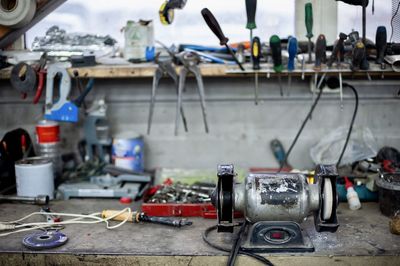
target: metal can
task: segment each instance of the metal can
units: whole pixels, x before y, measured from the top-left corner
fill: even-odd
[[[114,165],[124,168],[132,170],[138,172],[144,172],[144,142],[142,136],[138,136],[133,138],[114,138],[112,145],[112,158]]]
[[[35,197],[39,195],[48,195],[50,199],[54,199],[54,179],[53,164],[51,159],[42,157],[33,157],[29,158],[20,160],[15,163],[15,170],[17,189],[17,195],[27,197]]]
[[[60,141],[60,127],[58,123],[54,121],[44,120],[40,120],[36,126],[36,129],[37,143],[40,144],[56,143]]]

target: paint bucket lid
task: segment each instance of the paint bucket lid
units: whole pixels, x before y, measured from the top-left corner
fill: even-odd
[[[15,164],[19,166],[30,166],[39,165],[43,165],[47,164],[52,163],[51,158],[45,157],[32,157],[28,158],[22,159],[16,162]]]

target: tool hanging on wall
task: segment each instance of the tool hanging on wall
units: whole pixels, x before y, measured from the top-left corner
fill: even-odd
[[[192,52],[181,52],[176,56],[183,65],[180,71],[179,76],[179,80],[178,95],[176,112],[175,129],[175,135],[178,135],[179,123],[180,119],[179,118],[182,108],[182,94],[185,88],[186,78],[187,74],[191,72],[195,76],[197,83],[197,87],[199,95],[205,129],[205,132],[208,133],[209,131],[207,119],[205,100],[205,95],[204,86],[200,70],[198,66],[200,62],[200,58],[196,53]]]
[[[287,94],[289,97],[292,84],[292,76],[291,72],[295,69],[295,59],[297,55],[298,47],[298,43],[296,38],[294,37],[290,37],[288,43],[288,50],[289,56],[288,65],[287,70],[288,68],[288,87]]]
[[[175,56],[166,46],[165,48],[171,56],[166,59],[160,59],[160,54],[156,55],[155,61],[157,65],[157,68],[154,73],[153,80],[151,100],[149,112],[147,131],[147,134],[150,134],[154,110],[159,83],[160,80],[165,74],[170,77],[173,81],[175,85],[176,90],[176,94],[178,95],[179,87],[179,81],[174,64],[173,65],[173,60]],[[183,108],[181,105],[179,112],[182,118],[182,121],[184,126],[185,132],[188,132],[187,122],[184,113]]]
[[[273,35],[270,39],[270,44],[273,62],[273,67],[274,71],[278,74],[278,79],[280,91],[280,95],[283,96],[283,90],[281,76],[281,72],[283,71],[282,58],[281,44],[281,40],[277,35]]]
[[[254,37],[252,40],[251,53],[253,68],[253,69],[255,73],[255,104],[258,105],[258,92],[259,88],[258,79],[258,70],[260,70],[261,47],[261,43],[259,37]]]
[[[93,88],[93,79],[88,85],[79,97],[74,101],[67,100],[70,98],[71,84],[71,78],[68,73],[65,67],[61,65],[57,64],[53,64],[48,66],[47,72],[46,91],[45,119],[57,121],[68,122],[78,122],[78,108],[82,103],[87,95]],[[57,76],[61,76],[59,84],[59,96],[58,100],[54,100],[55,81]]]
[[[312,63],[312,43],[311,39],[313,36],[312,30],[313,28],[313,14],[312,3],[306,3],[305,6],[305,23],[307,31],[307,35],[306,36],[308,39],[308,63]]]
[[[246,3],[246,7],[247,21],[246,28],[250,30],[250,42],[254,41],[253,40],[253,29],[257,28],[256,27],[256,23],[255,20],[257,4],[257,0],[246,0],[245,3]]]
[[[28,94],[34,94],[33,104],[37,104],[40,99],[45,83],[45,77],[47,72],[45,68],[47,60],[47,53],[43,53],[38,64],[29,65],[29,64],[23,62],[19,63],[12,68],[10,77],[10,81],[13,88],[20,92],[23,99],[27,98]]]
[[[173,23],[175,13],[175,9],[182,9],[185,7],[187,0],[166,0],[161,6],[159,10],[159,16],[160,20],[163,25],[169,25]]]
[[[27,64],[22,62],[23,63],[19,63],[12,68],[11,72],[10,81],[13,88],[14,88],[21,93],[21,97],[24,99],[26,98],[28,94],[30,94],[34,92],[37,86],[37,77],[36,72],[33,67]]]
[[[351,65],[350,67],[352,71],[358,71],[363,67],[361,66],[366,55],[366,51],[364,43],[362,41],[358,41],[355,45],[352,52],[352,60]]]
[[[315,63],[314,70],[316,71],[320,71],[321,69],[321,65],[326,63],[327,58],[326,55],[326,40],[325,35],[321,34],[320,34],[317,39],[315,47]]]
[[[385,52],[386,54],[387,42],[387,34],[386,27],[384,26],[380,26],[377,28],[376,37],[376,47],[377,53],[376,64],[380,64],[381,65],[381,69],[385,69],[386,65],[384,62]]]
[[[344,59],[344,51],[345,53],[344,43],[348,36],[344,33],[340,33],[339,35],[339,39],[335,42],[331,56],[327,63],[328,67],[332,67],[332,66],[335,61],[339,72],[338,72],[340,87],[339,85],[340,94],[340,98],[341,104],[342,106],[343,100],[343,90],[342,79],[342,75],[341,71],[342,65],[341,65]]]
[[[241,70],[244,71],[244,69],[241,63],[239,62],[234,53],[228,44],[229,39],[225,36],[218,22],[214,16],[211,12],[211,11],[206,8],[203,8],[201,12],[202,15],[209,28],[210,28],[220,41],[220,45],[224,45],[228,51],[232,56],[232,57]]]

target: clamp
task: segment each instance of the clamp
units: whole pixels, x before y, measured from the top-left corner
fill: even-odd
[[[171,78],[172,78],[175,84],[177,93],[178,93],[178,77],[174,66],[171,58],[160,60],[158,54],[155,59],[158,66],[155,72],[153,77],[153,81],[151,101],[149,113],[148,122],[147,134],[150,134],[151,127],[155,104],[156,96],[160,79],[166,74]],[[183,122],[186,133],[188,131],[186,119],[184,113],[182,105],[178,111],[181,115]],[[179,116],[179,114],[176,115]]]
[[[201,74],[198,65],[200,62],[200,58],[197,53],[185,51],[175,55],[178,59],[183,65],[180,71],[179,79],[178,96],[175,129],[175,135],[177,135],[179,126],[179,111],[182,107],[182,93],[184,89],[185,85],[186,77],[189,72],[193,73],[197,81],[198,90],[199,94],[203,117],[205,128],[206,133],[210,132],[209,131],[206,113],[205,99],[205,95],[203,82]]]

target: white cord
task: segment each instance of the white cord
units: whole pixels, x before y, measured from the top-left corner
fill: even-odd
[[[16,229],[20,229],[2,234],[0,236],[6,236],[12,234],[31,230],[42,229],[56,225],[81,224],[95,224],[104,222],[106,224],[106,228],[111,230],[119,227],[126,223],[129,219],[132,213],[131,208],[126,208],[118,212],[107,218],[102,218],[98,216],[102,213],[94,213],[87,215],[68,213],[37,212],[32,213],[20,219],[14,221],[6,222],[0,222],[0,230],[3,226],[3,230]],[[75,217],[75,218],[60,222],[55,223],[39,222],[27,223],[19,224],[20,222],[29,218],[36,215],[49,215],[60,216]],[[118,216],[127,212],[127,214],[125,219],[119,223],[113,226],[109,226],[109,221]],[[82,219],[92,219],[92,221],[86,221]]]

